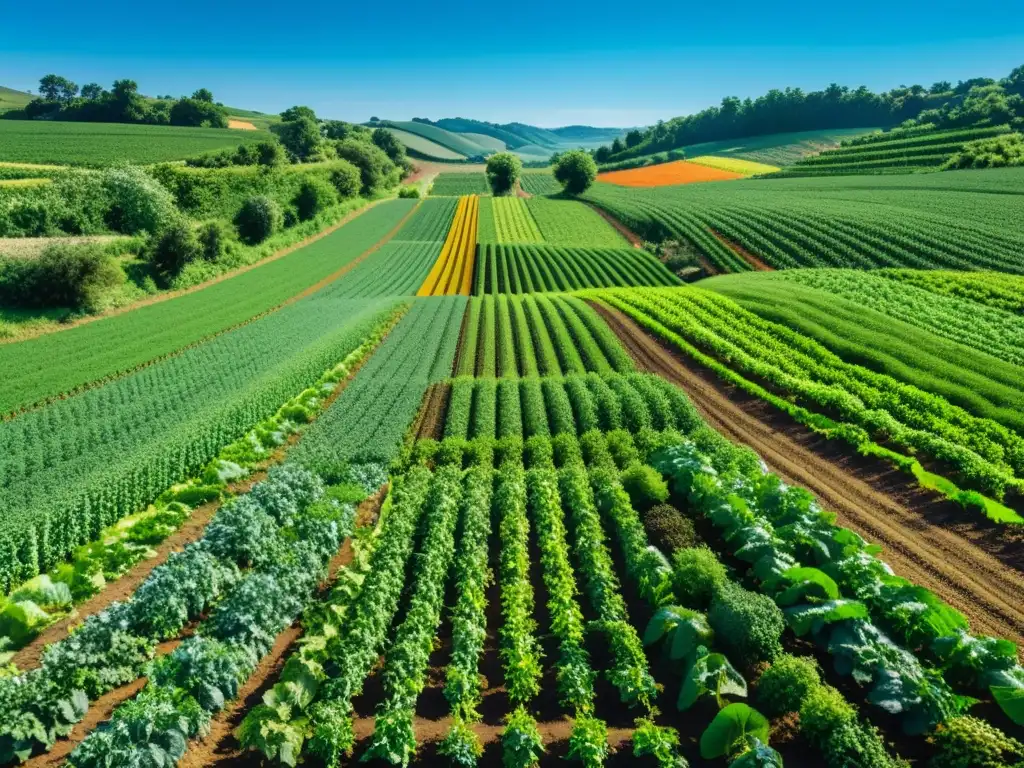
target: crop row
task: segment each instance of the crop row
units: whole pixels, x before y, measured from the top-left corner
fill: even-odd
[[[986,272],[955,272],[936,270],[931,271],[901,270],[891,269],[877,272],[890,279],[914,285],[939,296],[954,296],[976,303],[1018,314],[1024,314],[1024,278],[1015,275]]]
[[[522,189],[527,193],[531,195],[551,195],[561,193],[562,187],[550,172],[536,172],[524,171],[520,177],[520,184]]]
[[[466,301],[457,297],[417,300],[333,405],[312,427],[294,451],[293,460],[316,471],[325,478],[337,478],[352,463],[387,462],[398,449],[420,406],[424,393],[429,385],[450,376]]]
[[[889,444],[927,456],[950,468],[968,486],[1001,499],[1008,489],[1020,493],[1024,471],[1024,438],[994,421],[977,417],[939,397],[887,376],[844,361],[819,343],[784,326],[764,320],[722,296],[698,289],[653,289],[642,292],[618,289],[600,294],[602,299],[625,312],[690,356],[712,360],[733,376],[764,383],[823,415],[834,415],[845,431],[863,443],[882,435]]]
[[[689,242],[720,270],[739,271],[750,268],[729,248],[712,235],[716,233],[739,245],[775,269],[826,266],[860,268],[899,267],[994,270],[1023,273],[1024,240],[1009,224],[1020,212],[1017,200],[975,194],[967,182],[961,191],[955,182],[924,195],[908,189],[901,195],[887,192],[881,178],[876,200],[867,201],[866,192],[854,186],[825,185],[812,178],[736,182],[724,190],[704,185],[656,190],[622,190],[612,185],[596,185],[586,195],[640,234],[653,242],[673,238]],[[892,199],[892,206],[880,204]]]
[[[395,307],[395,303],[334,301],[301,302],[131,375],[0,424],[0,503],[6,511],[0,538],[0,583],[8,586],[50,568],[76,546],[92,540],[103,527],[140,510],[171,485],[197,474],[222,448],[274,414],[285,400],[317,381],[318,376],[354,350]]]
[[[622,286],[663,286],[680,284],[678,278],[646,251],[626,248],[576,248],[561,246],[531,245],[482,245],[477,261],[474,293],[478,295],[489,294],[519,294],[543,292],[568,291],[587,288]]]
[[[312,300],[346,298],[375,298],[393,296],[413,296],[421,286],[440,255],[442,246],[440,242],[421,242],[392,240],[380,247],[347,274],[314,294]]]
[[[500,380],[460,378],[453,380],[444,431],[445,437],[461,438],[528,437],[535,435],[582,434],[594,429],[609,430],[625,429],[632,433],[650,429],[661,430],[688,427],[692,418],[688,401],[682,393],[659,377],[645,374],[590,374],[582,376],[550,377]]]
[[[486,195],[490,194],[490,188],[486,177],[483,173],[473,172],[452,172],[439,174],[431,186],[430,196],[449,196]]]
[[[507,296],[499,294],[470,299],[465,330],[461,343],[457,374],[490,377],[532,376],[633,370],[633,364],[613,334],[591,308],[573,296],[548,295]]]
[[[454,199],[442,198],[429,198],[420,202],[414,214],[395,236],[396,241],[413,241],[424,242],[443,241],[449,231],[456,209],[458,201]]]
[[[0,367],[4,372],[4,384],[0,391],[0,413],[7,413],[133,369],[244,322],[279,305],[327,277],[377,243],[411,211],[415,201],[401,200],[379,203],[333,233],[286,256],[191,293],[27,341],[0,346]]]
[[[451,227],[437,260],[417,293],[418,296],[469,295],[472,284],[472,279],[477,246],[479,196],[474,195],[460,197]]]
[[[963,129],[930,131],[911,136],[895,135],[887,139],[885,133],[875,140],[847,145],[806,158],[794,167],[814,165],[821,163],[828,164],[847,161],[854,162],[861,160],[873,159],[881,153],[898,153],[903,152],[909,155],[928,153],[922,148],[935,147],[945,150],[949,148],[948,154],[969,141],[1001,135],[1009,130],[1007,126],[985,126]]]
[[[488,201],[490,205],[482,205],[480,212],[482,221],[489,215],[493,218],[493,240],[486,241],[482,237],[480,242],[508,243],[536,243],[542,241],[542,235],[525,201],[517,197],[497,197]]]
[[[577,247],[621,248],[627,244],[622,236],[593,209],[579,201],[536,197],[524,201],[539,229],[544,243]]]

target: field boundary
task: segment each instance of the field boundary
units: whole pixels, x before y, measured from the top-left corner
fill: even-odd
[[[731,250],[748,264],[756,271],[776,271],[772,267],[742,246],[709,227],[707,231],[723,245]]]

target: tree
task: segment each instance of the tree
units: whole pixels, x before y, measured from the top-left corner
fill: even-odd
[[[282,121],[288,122],[297,120],[301,118],[306,118],[317,122],[317,117],[313,109],[306,106],[293,106],[280,114]]]
[[[611,154],[614,155],[618,154],[624,150],[625,146],[620,138],[616,138],[613,142],[611,148]]]
[[[594,156],[596,162],[601,163],[607,162],[611,153],[611,149],[606,146],[601,146],[595,151]]]
[[[554,175],[557,181],[562,184],[565,192],[571,195],[577,195],[589,188],[596,178],[598,169],[595,160],[586,152],[582,150],[573,150],[563,154],[554,168]]]
[[[929,90],[930,94],[938,94],[950,92],[953,88],[952,83],[948,81],[938,81],[933,84]]]
[[[374,144],[385,152],[391,160],[397,164],[401,164],[404,160],[406,156],[406,148],[395,136],[392,132],[384,128],[376,128],[372,134],[372,140]]]
[[[300,162],[315,154],[321,145],[322,139],[319,126],[315,120],[307,116],[300,116],[271,126],[271,131],[275,133],[288,152],[296,161]]]
[[[518,180],[522,169],[522,162],[518,156],[507,152],[492,155],[487,161],[486,170],[488,181],[495,196],[509,194],[513,191]]]
[[[225,110],[208,100],[192,98],[182,98],[174,103],[169,110],[169,124],[180,126],[203,126],[221,128],[228,128],[228,118]]]
[[[101,86],[96,83],[90,83],[85,85],[81,89],[81,96],[88,100],[97,100],[101,98],[104,92]]]
[[[398,172],[395,165],[383,150],[371,143],[349,138],[335,143],[338,157],[348,161],[357,167],[360,172],[363,194],[369,194],[383,187],[393,186],[398,180]]]
[[[209,89],[201,88],[195,91],[191,97],[193,100],[211,103],[213,103],[213,94]]]
[[[638,128],[630,131],[626,134],[625,141],[627,147],[630,148],[637,146],[643,142],[644,138],[643,134]]]
[[[46,101],[54,101],[66,104],[73,100],[78,91],[78,86],[74,83],[66,78],[53,74],[49,74],[40,79],[39,92]]]
[[[362,126],[343,121],[333,120],[328,120],[321,123],[321,132],[327,138],[333,140],[341,140],[349,138],[359,138],[363,140],[369,141],[371,134],[370,129]]]

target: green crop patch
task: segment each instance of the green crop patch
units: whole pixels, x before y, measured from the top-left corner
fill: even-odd
[[[530,198],[526,202],[528,208],[537,223],[545,243],[556,245],[587,246],[613,248],[627,246],[626,241],[615,229],[596,212],[583,203],[572,200],[558,200],[546,198]]]
[[[525,192],[531,195],[550,195],[562,192],[562,187],[549,171],[533,172],[528,170],[523,172],[520,178],[520,185]]]
[[[444,241],[452,224],[457,204],[457,199],[437,198],[429,198],[422,201],[413,215],[395,236],[395,240],[404,241]]]
[[[481,195],[490,195],[490,189],[485,174],[478,172],[451,172],[449,173],[440,173],[432,185],[430,191],[430,196],[458,196],[474,194]]]

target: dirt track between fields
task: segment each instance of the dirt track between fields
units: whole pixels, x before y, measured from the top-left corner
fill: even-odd
[[[969,618],[973,631],[1009,639],[1020,645],[1024,639],[1024,537],[919,487],[914,479],[878,460],[852,455],[846,447],[817,435],[766,403],[725,384],[692,361],[669,351],[622,313],[595,302],[594,306],[627,348],[640,369],[656,373],[683,388],[708,423],[731,440],[752,447],[772,469],[789,482],[812,490],[826,508],[836,513],[840,524],[883,546],[883,558],[900,575],[931,590]]]

